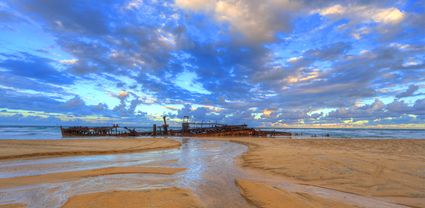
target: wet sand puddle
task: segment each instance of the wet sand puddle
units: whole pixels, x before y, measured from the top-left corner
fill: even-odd
[[[274,177],[266,177],[257,173],[238,168],[234,162],[235,158],[247,150],[246,146],[234,143],[218,141],[205,141],[183,138],[178,140],[182,142],[182,148],[139,153],[108,155],[94,155],[15,161],[8,161],[0,162],[0,178],[5,178],[63,172],[122,166],[173,167],[182,167],[187,169],[183,172],[172,175],[146,174],[127,174],[99,176],[64,182],[29,185],[4,189],[0,189],[0,204],[25,203],[31,208],[52,207],[61,207],[69,197],[80,194],[118,190],[138,190],[169,187],[175,186],[192,190],[203,202],[206,207],[254,207],[241,196],[238,188],[235,184],[235,179],[244,178],[272,184],[277,187],[290,191],[303,192],[360,206],[377,208],[382,207],[405,207],[398,205],[372,198],[316,187],[286,182]]]

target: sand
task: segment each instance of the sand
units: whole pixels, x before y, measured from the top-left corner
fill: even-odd
[[[0,160],[10,160],[35,159],[47,157],[90,155],[139,152],[157,150],[168,148],[176,148],[180,146],[180,142],[174,140],[164,139],[140,139],[119,138],[115,139],[80,139],[46,140],[0,140]],[[185,168],[180,168],[137,166],[131,166],[129,167],[112,167],[78,171],[52,173],[46,174],[8,178],[0,178],[0,189],[4,189],[37,184],[56,183],[106,175],[123,174],[164,174],[171,175],[185,170]],[[174,202],[172,201],[166,203],[159,199],[161,197],[182,198],[175,201],[175,204],[180,205],[187,203],[195,206],[197,202],[190,194],[183,190],[173,189],[163,191],[127,192],[95,193],[100,197],[106,195],[112,199],[107,203],[112,206],[104,206],[104,203],[96,201],[102,207],[114,207],[113,201],[125,201],[119,203],[142,203],[139,198],[143,199],[150,204],[152,200],[159,201],[152,204],[159,204],[172,205]],[[26,207],[26,204],[2,204],[0,208],[13,208]],[[76,199],[77,204],[73,203],[68,204],[71,207],[89,207],[78,203],[79,195]],[[81,196],[82,200],[87,196]],[[173,161],[168,161],[168,163],[173,163]]]
[[[386,200],[415,207],[425,207],[425,140],[385,140],[333,139],[305,139],[301,140],[293,139],[242,138],[207,138],[217,140],[228,140],[245,144],[249,146],[249,151],[241,157],[241,163],[243,167],[258,170],[266,174],[271,174],[279,176],[286,180],[293,180],[294,182],[324,187],[365,196],[381,197]]]
[[[243,197],[256,206],[260,208],[280,208],[284,207],[305,208],[350,208],[355,207],[349,205],[334,201],[325,199],[307,194],[303,193],[298,193],[288,192],[284,190],[273,187],[269,185],[264,184],[247,180],[237,180],[236,183],[239,187],[241,189],[241,193]]]
[[[192,208],[203,207],[199,200],[188,190],[176,188],[168,188],[164,189],[155,189],[143,191],[122,191],[104,192],[87,194],[71,197],[62,208],[119,208],[123,207],[130,208],[141,208],[145,207],[166,208]]]
[[[175,148],[180,146],[180,143],[176,141],[167,139],[156,139],[152,138],[140,139],[118,138],[116,139],[73,139],[51,140],[0,140],[0,160],[13,159],[25,159],[41,157],[49,157],[68,156],[83,155],[106,154],[123,153],[140,152],[150,150],[155,150],[167,148]]]
[[[264,178],[270,176],[297,183],[318,186],[369,197],[373,197],[413,207],[425,207],[425,140],[399,140],[311,139],[243,138],[197,138],[205,140],[217,140],[237,142],[248,146],[249,150],[240,157],[238,164],[242,166],[244,171],[252,171]],[[103,140],[60,140],[26,141],[12,140],[0,141],[0,159],[30,159],[36,157],[46,157],[93,154],[104,154],[133,152],[178,147],[180,143],[172,140],[162,139],[127,139]],[[93,207],[122,207],[122,203],[133,203],[142,207],[149,205],[160,207],[199,207],[197,200],[193,198],[191,194],[184,190],[174,188],[168,189],[145,191],[119,191],[103,193],[95,193],[72,197],[64,207],[92,207],[80,205],[86,203],[93,203]],[[350,207],[349,205],[307,194],[292,192],[274,187],[269,184],[263,184],[256,181],[238,180],[237,183],[243,196],[258,207],[277,207],[281,204],[287,203],[288,207]],[[4,179],[0,179],[0,188],[4,188],[41,183],[51,183],[112,174],[150,173],[157,174],[172,174],[184,170],[180,168],[154,167],[142,167],[119,167],[70,172],[54,173],[35,176],[27,176]],[[22,205],[1,205],[0,208],[5,207],[22,207]]]
[[[27,206],[23,204],[3,204],[5,205],[0,205],[0,208],[24,208]]]
[[[186,170],[183,168],[177,168],[155,167],[148,167],[135,166],[131,167],[115,167],[95,169],[79,171],[66,172],[54,173],[39,175],[29,176],[25,176],[10,178],[0,178],[0,188],[7,188],[34,184],[45,183],[50,183],[61,182],[80,179],[84,178],[100,176],[104,175],[123,174],[166,174],[168,175],[177,173]]]

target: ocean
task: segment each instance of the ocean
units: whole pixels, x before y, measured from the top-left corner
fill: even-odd
[[[341,138],[352,138],[365,139],[369,138],[382,139],[425,139],[425,129],[364,129],[358,128],[354,129],[330,128],[260,128],[258,129],[290,132],[294,135],[293,138],[314,138],[318,137]],[[60,127],[56,126],[0,126],[0,139],[62,139],[60,131]],[[150,131],[152,127],[132,127],[139,131]],[[170,127],[173,129],[177,129],[180,127]]]
[[[280,131],[284,131],[291,132],[295,138],[310,138],[319,137],[342,138],[347,138],[370,139],[425,139],[425,129],[381,129],[359,128],[279,128],[273,130]],[[266,128],[269,129],[274,129],[270,128]]]

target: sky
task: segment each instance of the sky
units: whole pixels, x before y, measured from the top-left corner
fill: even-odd
[[[189,116],[192,121],[216,121],[222,123],[272,127],[425,128],[425,1],[403,0],[388,1],[384,0],[317,0],[179,0],[171,1],[149,0],[100,0],[96,1],[76,0],[1,0],[0,5],[0,125],[110,125],[114,123],[131,126],[147,126],[161,122],[161,116],[166,115],[172,125],[178,125],[183,116]]]

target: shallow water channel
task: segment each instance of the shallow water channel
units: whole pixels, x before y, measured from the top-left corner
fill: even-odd
[[[365,207],[404,207],[375,199],[312,186],[300,185],[272,177],[266,177],[260,174],[242,169],[235,165],[235,158],[247,150],[246,146],[234,143],[219,141],[209,141],[184,138],[177,138],[183,145],[178,149],[174,149],[137,153],[125,154],[78,156],[41,159],[9,161],[0,162],[0,178],[8,178],[20,176],[37,175],[50,173],[86,170],[109,167],[126,166],[184,167],[185,171],[172,175],[146,174],[126,174],[92,177],[66,182],[30,185],[4,189],[0,189],[0,204],[21,203],[27,204],[29,208],[60,207],[66,202],[69,197],[79,194],[117,190],[141,190],[145,189],[169,187],[173,186],[190,189],[199,197],[206,207],[254,207],[241,196],[238,188],[235,184],[235,178],[247,178],[268,183],[287,190],[308,193]]]

